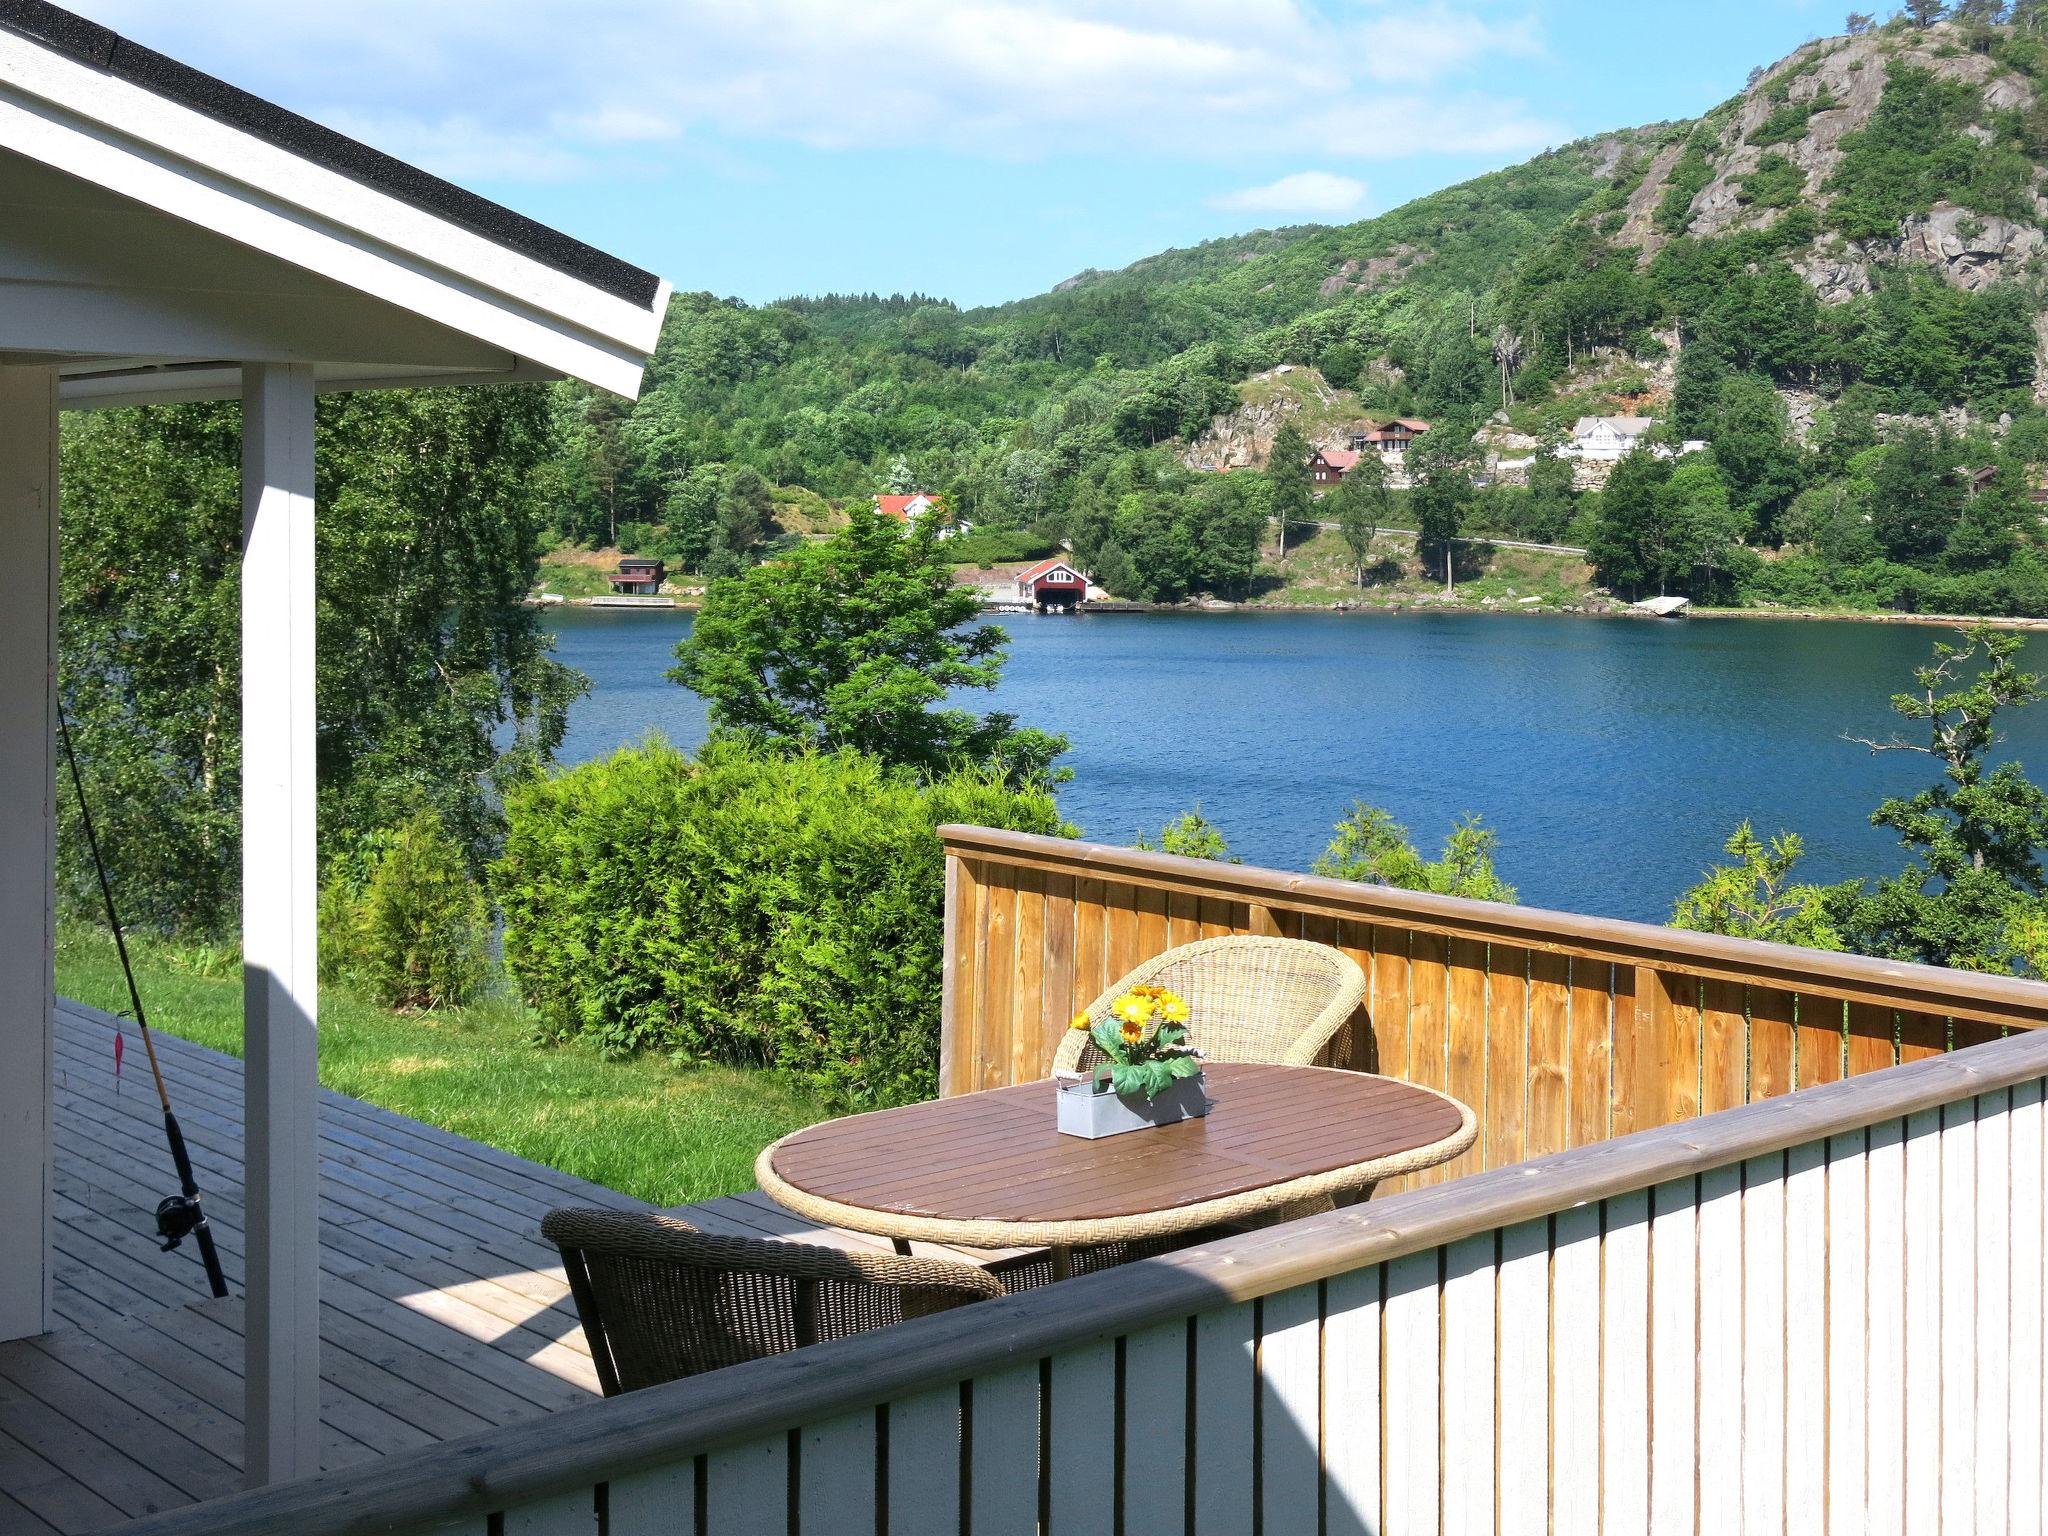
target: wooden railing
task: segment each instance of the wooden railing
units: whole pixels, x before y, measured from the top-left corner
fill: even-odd
[[[614,1399],[452,1443],[140,1521],[128,1536],[829,1536],[931,1533],[1163,1536],[1510,1536],[1554,1532],[2039,1530],[2043,1506],[2044,1104],[2048,1034],[2030,1034],[1654,1130]]]
[[[1336,945],[1357,959],[1369,978],[1365,1005],[1326,1057],[1330,1064],[1386,1073],[1446,1091],[1476,1109],[1481,1134],[1470,1153],[1418,1180],[1430,1183],[1658,1126],[2048,1024],[2048,984],[1679,931],[1658,926],[1459,899],[977,827],[947,826],[946,978],[940,1061],[940,1091],[949,1095],[1043,1077],[1071,1016],[1142,960],[1188,940],[1232,933],[1284,934]]]

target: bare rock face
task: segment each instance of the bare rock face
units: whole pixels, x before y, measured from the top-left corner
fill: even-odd
[[[1640,250],[1642,262],[1647,263],[1665,241],[1665,236],[1655,228],[1652,221],[1671,171],[1683,153],[1683,143],[1674,143],[1659,151],[1652,160],[1643,178],[1626,203],[1622,228],[1616,238],[1617,245],[1634,247]]]
[[[1780,386],[1776,391],[1785,408],[1789,430],[1799,443],[1810,446],[1813,440],[1818,412],[1822,403],[1820,395],[1812,391]]]
[[[1742,202],[1741,185],[1766,155],[1783,156],[1802,173],[1802,202],[1823,210],[1830,200],[1827,184],[1841,162],[1843,137],[1868,125],[1884,93],[1887,65],[1896,60],[1979,89],[1986,112],[2025,111],[2034,103],[2035,89],[2025,78],[1964,47],[1954,27],[1944,24],[1906,35],[1875,33],[1808,44],[1784,60],[1744,96],[1721,125],[1719,139],[1709,150],[1714,175],[1692,202],[1685,230],[1695,236],[1710,237],[1738,229],[1767,227],[1781,214]],[[1974,289],[1999,278],[2033,254],[2029,232],[2002,220],[1984,219],[1985,231],[1962,237],[1939,208],[1927,220],[1937,227],[1926,233],[1910,227],[1903,232],[1903,258],[1932,265],[1958,286]],[[1671,146],[1660,155],[1629,205],[1622,241],[1640,246],[1646,261],[1664,240],[1649,225],[1682,146]],[[1825,302],[1838,303],[1869,288],[1865,253],[1853,252],[1848,259],[1809,257],[1800,267]],[[1785,104],[1812,108],[1800,137],[1767,146],[1752,142],[1768,119]],[[1985,143],[1994,136],[1982,122],[1964,130]]]
[[[1850,245],[1839,255],[1830,255],[1817,251],[1794,263],[1795,269],[1815,290],[1821,303],[1831,305],[1843,303],[1856,296],[1871,291],[1873,285],[1860,246]]]
[[[2036,315],[2033,324],[2036,341],[2034,378],[2032,388],[2033,399],[2038,403],[2048,404],[2048,311]]]
[[[1291,418],[1301,415],[1311,398],[1317,406],[1335,406],[1340,398],[1315,369],[1282,364],[1246,382],[1255,384],[1293,374],[1306,382],[1306,399],[1300,388],[1276,389],[1262,399],[1213,417],[1208,428],[1181,453],[1182,462],[1195,469],[1264,468],[1277,430]],[[1366,430],[1371,424],[1362,418],[1328,429],[1304,428],[1311,450],[1345,447],[1351,430]]]
[[[2039,227],[2020,225],[1999,216],[1983,216],[1944,202],[1928,213],[1906,220],[1900,253],[1906,260],[1931,267],[1953,285],[1973,292],[2001,279],[2017,275],[2048,243]]]
[[[1348,259],[1320,284],[1319,293],[1324,299],[1334,298],[1347,290],[1365,292],[1400,282],[1412,268],[1428,260],[1430,254],[1404,242],[1396,245],[1383,254],[1362,260]]]
[[[1594,142],[1589,148],[1592,158],[1592,174],[1603,180],[1611,179],[1630,148],[1627,138],[1620,135],[1609,135]]]

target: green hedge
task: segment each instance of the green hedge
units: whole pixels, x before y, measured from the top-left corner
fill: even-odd
[[[506,964],[527,1001],[557,1036],[586,1035],[619,1052],[662,1049],[687,1058],[774,1065],[842,1105],[868,1106],[928,1097],[935,1091],[942,966],[943,855],[933,829],[952,820],[1044,833],[1065,831],[1050,792],[1010,790],[965,771],[923,787],[856,753],[776,756],[731,741],[712,743],[695,759],[657,742],[514,788],[507,796],[508,840],[492,879],[503,914]]]

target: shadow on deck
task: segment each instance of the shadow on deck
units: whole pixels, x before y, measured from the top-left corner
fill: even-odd
[[[0,1345],[0,1531],[80,1533],[236,1491],[241,1486],[243,1202],[242,1067],[238,1060],[167,1036],[157,1038],[233,1295],[212,1300],[193,1246],[163,1255],[154,1240],[154,1204],[176,1187],[145,1063],[133,1056],[116,1079],[111,1019],[81,1005],[60,1001],[56,1023],[55,1332]],[[597,1381],[556,1254],[537,1234],[542,1214],[563,1203],[644,1209],[645,1203],[334,1092],[320,1095],[323,1467],[331,1469],[558,1410],[598,1395]],[[877,1246],[876,1240],[814,1230],[752,1192],[675,1210],[707,1229]]]

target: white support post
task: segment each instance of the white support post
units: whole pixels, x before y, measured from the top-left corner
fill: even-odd
[[[243,388],[244,552],[242,570],[243,816],[247,1261],[245,1474],[253,1487],[319,1472],[316,833],[314,616],[314,377],[310,365],[246,365]]]
[[[0,1340],[46,1333],[52,1323],[50,1246],[55,817],[54,760],[57,581],[57,406],[55,369],[0,366],[0,547],[8,551],[9,587],[0,607],[0,1171],[0,1232],[8,1235],[0,1265]]]

